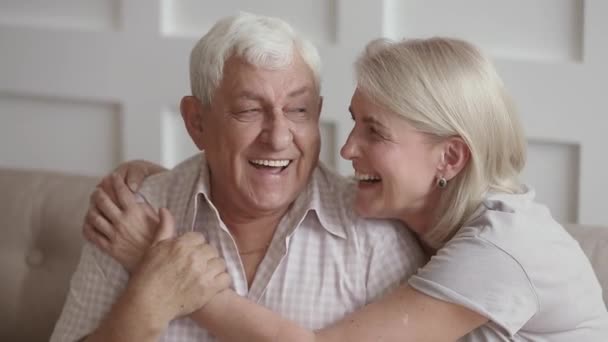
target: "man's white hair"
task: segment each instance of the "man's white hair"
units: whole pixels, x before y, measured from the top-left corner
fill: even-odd
[[[253,65],[269,69],[279,69],[287,67],[294,60],[294,53],[298,53],[312,71],[316,88],[320,91],[320,58],[316,47],[309,41],[299,36],[289,24],[278,18],[257,15],[244,12],[221,19],[200,39],[191,52],[190,61],[190,77],[192,94],[198,98],[205,105],[210,105],[213,94],[221,82],[225,61],[232,56],[238,56]]]

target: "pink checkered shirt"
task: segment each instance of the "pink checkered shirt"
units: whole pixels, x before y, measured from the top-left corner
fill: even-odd
[[[236,245],[209,198],[209,175],[204,155],[200,154],[187,160],[171,171],[151,177],[144,183],[140,194],[154,207],[168,207],[175,217],[179,233],[198,230],[217,248],[225,259],[236,292],[310,329],[319,329],[336,321],[409,278],[424,261],[424,256],[414,237],[400,225],[392,221],[362,219],[354,214],[351,205],[355,190],[353,183],[322,166],[317,167],[309,183],[296,200],[277,228],[266,255],[259,266],[253,283],[249,289]],[[73,276],[67,300],[50,341],[77,341],[93,331],[107,313],[128,282],[128,274],[116,261],[88,243],[84,246],[80,262]],[[171,322],[161,341],[183,342],[196,341],[215,341],[215,338],[189,318],[181,318]]]

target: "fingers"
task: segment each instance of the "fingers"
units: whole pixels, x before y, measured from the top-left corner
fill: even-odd
[[[93,244],[102,250],[102,251],[107,252],[110,250],[110,242],[104,235],[100,233],[93,227],[89,224],[85,222],[83,229],[83,234],[86,240]]]
[[[137,192],[144,179],[148,176],[146,167],[142,165],[138,165],[136,160],[132,166],[127,168],[126,175],[125,179],[124,179],[127,186],[133,193]]]
[[[114,203],[118,203],[118,201],[114,192],[113,186],[112,184],[111,175],[106,175],[100,182],[97,186],[97,188],[102,189],[110,198]]]
[[[160,224],[155,237],[153,244],[156,244],[164,240],[170,239],[175,236],[175,224],[174,219],[172,215],[168,209],[164,208],[160,208],[159,212],[160,220]]]
[[[125,210],[137,204],[137,202],[133,193],[126,185],[123,179],[117,174],[113,173],[111,176],[112,187],[118,201],[118,205]]]
[[[91,206],[98,209],[104,217],[105,217],[111,222],[115,224],[121,220],[121,211],[106,192],[100,188],[95,190],[91,196],[92,201]]]
[[[211,260],[219,257],[219,254],[217,250],[213,245],[206,243],[200,248],[199,247],[199,251],[202,255],[202,256],[208,260]]]
[[[140,210],[143,210],[145,214],[148,218],[152,220],[158,225],[160,224],[160,220],[158,212],[151,206],[146,202],[142,202],[144,203],[138,203],[137,205],[139,206]]]
[[[206,273],[213,279],[221,273],[226,271],[226,266],[225,261],[221,258],[217,257],[208,261],[207,265],[207,269]]]
[[[213,287],[217,292],[221,291],[230,287],[232,283],[232,280],[229,274],[225,272],[221,272],[214,278],[213,283]]]
[[[85,218],[85,223],[89,225],[99,234],[103,235],[108,241],[112,241],[115,235],[115,231],[113,226],[95,207],[91,207],[88,211]]]

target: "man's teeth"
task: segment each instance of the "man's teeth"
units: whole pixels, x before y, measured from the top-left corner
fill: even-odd
[[[356,171],[355,176],[356,180],[359,181],[379,181],[381,178],[378,176],[371,175],[367,174],[357,173]]]
[[[251,160],[251,163],[258,165],[270,167],[285,167],[290,164],[290,160]]]

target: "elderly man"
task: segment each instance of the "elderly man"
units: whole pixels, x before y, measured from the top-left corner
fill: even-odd
[[[414,273],[423,260],[423,254],[414,238],[393,222],[358,218],[352,211],[353,184],[318,163],[320,146],[319,119],[322,103],[320,92],[319,59],[315,46],[297,36],[289,25],[279,19],[245,14],[221,19],[196,45],[191,53],[190,70],[192,95],[182,98],[180,109],[189,135],[202,153],[183,162],[172,170],[149,177],[138,192],[152,208],[168,208],[175,217],[179,237],[163,239],[172,218],[164,209],[160,211],[161,227],[157,242],[143,255],[141,263],[125,264],[131,274],[115,259],[103,252],[104,242],[99,242],[101,249],[89,244],[85,245],[80,263],[73,277],[67,301],[51,341],[108,341],[117,340],[210,341],[214,339],[202,327],[203,319],[197,312],[215,292],[201,292],[200,282],[218,291],[227,285],[217,254],[223,258],[234,289],[237,293],[311,329],[324,327],[372,300]],[[105,219],[99,214],[95,221],[101,235],[120,220],[120,212]],[[218,277],[200,279],[201,269],[215,269]],[[119,203],[117,207],[103,210],[125,210],[134,203]],[[218,252],[204,244],[203,234]]]

